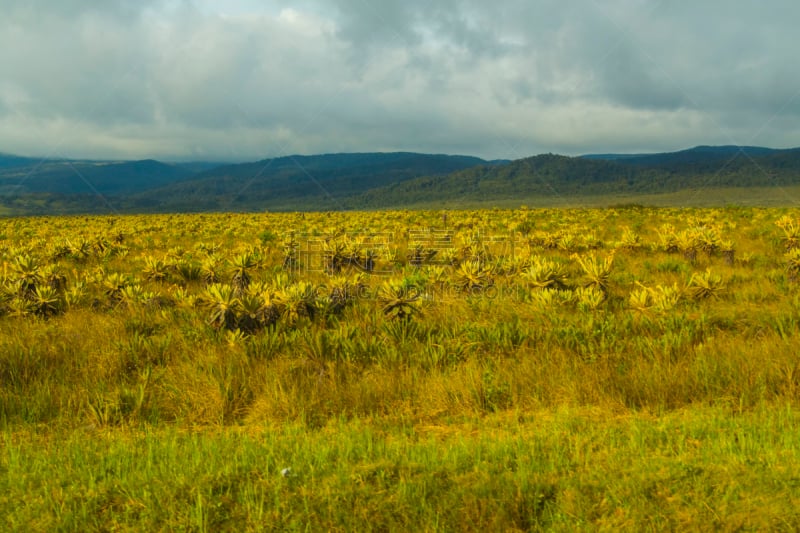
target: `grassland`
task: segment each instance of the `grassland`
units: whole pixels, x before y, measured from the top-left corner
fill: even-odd
[[[171,530],[215,531],[302,530],[797,530],[800,526],[800,313],[800,221],[796,210],[739,207],[722,209],[539,209],[338,213],[19,218],[0,220],[3,266],[0,299],[0,528],[12,531]]]
[[[421,202],[414,204],[412,208],[421,210],[445,207],[449,209],[489,209],[493,208],[514,209],[523,204],[531,208],[543,209],[556,208],[601,208],[638,205],[648,207],[667,207],[682,206],[686,208],[721,208],[733,206],[763,208],[784,208],[796,205],[800,202],[800,186],[777,186],[727,187],[711,186],[702,183],[696,188],[688,187],[675,192],[583,194],[559,194],[555,190],[529,197],[512,196],[505,198],[493,198],[489,200],[480,200],[473,198],[453,198],[436,202]]]

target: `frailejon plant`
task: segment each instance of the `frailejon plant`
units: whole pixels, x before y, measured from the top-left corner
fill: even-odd
[[[471,259],[461,263],[454,273],[454,284],[459,290],[468,291],[482,290],[493,285],[494,281],[491,267],[476,259]]]
[[[774,223],[784,232],[784,236],[782,240],[784,248],[787,252],[795,249],[800,248],[800,226],[795,218],[793,218],[788,215],[785,215]]]
[[[132,279],[128,276],[122,273],[116,272],[106,274],[102,282],[104,294],[112,305],[118,303],[122,298],[122,290],[133,283]]]
[[[462,244],[458,249],[457,254],[461,261],[466,262],[468,261],[482,263],[487,257],[487,250],[479,232],[473,232],[465,238]]]
[[[529,240],[530,244],[533,248],[556,249],[559,247],[563,236],[563,232],[557,231],[553,231],[537,230]]]
[[[81,281],[78,281],[71,284],[64,292],[64,304],[67,309],[71,309],[80,307],[85,304],[87,292],[85,282]]]
[[[59,266],[55,264],[49,264],[42,267],[41,274],[42,283],[58,292],[58,293],[63,294],[67,287],[67,278]]]
[[[692,274],[687,287],[692,298],[699,300],[718,296],[723,291],[724,287],[721,276],[713,273],[707,268],[705,272]]]
[[[449,276],[448,268],[441,265],[428,265],[425,269],[424,274],[430,283],[437,289],[442,289],[447,283]]]
[[[240,306],[240,302],[236,295],[234,290],[230,285],[217,283],[213,283],[207,287],[202,295],[198,298],[198,302],[201,307],[206,310],[208,314],[206,320],[208,324],[218,329],[223,328],[231,331],[237,327],[237,316]]]
[[[49,286],[38,286],[30,297],[33,308],[33,313],[43,317],[49,317],[60,313],[64,308],[64,304],[61,296],[57,290]]]
[[[579,249],[581,245],[581,241],[576,234],[571,232],[567,233],[566,232],[561,234],[557,244],[557,248],[567,253],[575,253]]]
[[[585,286],[593,286],[605,292],[609,290],[610,277],[613,270],[614,260],[614,252],[602,259],[594,254],[590,254],[583,256],[574,253],[571,257],[578,262],[587,278]]]
[[[593,311],[599,309],[606,300],[606,292],[598,286],[594,285],[589,285],[585,287],[578,287],[575,291],[575,298],[578,308],[584,311]]]
[[[144,266],[142,270],[142,274],[144,278],[151,281],[162,282],[166,280],[169,272],[168,264],[162,259],[158,259],[147,255],[144,259]]]
[[[787,277],[792,281],[797,281],[800,276],[800,248],[793,248],[785,254]]]
[[[3,279],[0,282],[0,315],[8,311],[7,304],[16,296],[16,292],[15,288],[10,285],[7,280]]]
[[[66,240],[61,240],[60,242],[49,244],[48,249],[47,256],[53,261],[65,258],[69,256],[71,251],[68,243]]]
[[[686,260],[694,263],[697,258],[697,252],[700,247],[700,244],[698,240],[697,235],[694,230],[684,230],[676,235],[676,244]]]
[[[637,288],[633,289],[629,295],[628,302],[629,307],[640,312],[646,313],[650,311],[654,304],[653,290],[640,284]]]
[[[306,318],[313,319],[318,309],[318,291],[314,285],[305,281],[299,281],[299,282],[291,284],[282,290],[275,292],[274,299],[279,307],[282,319],[286,321],[288,325],[294,325],[302,318]]]
[[[230,261],[231,265],[231,285],[238,295],[243,294],[249,285],[251,280],[251,271],[256,268],[258,263],[255,255],[249,252],[245,252],[236,256]]]
[[[244,293],[239,298],[239,315],[236,320],[236,324],[239,330],[247,334],[252,334],[271,323],[277,319],[277,313],[269,313],[273,309],[268,307],[264,299],[261,294]]]
[[[122,287],[119,292],[119,302],[128,306],[134,307],[144,303],[144,290],[140,284],[131,284]]]
[[[717,228],[705,226],[696,229],[695,232],[698,248],[704,252],[709,257],[713,256],[719,249],[721,240]]]
[[[373,272],[376,266],[376,262],[379,256],[378,251],[373,248],[367,248],[364,253],[364,270],[367,272]]]
[[[348,249],[346,243],[335,239],[330,239],[323,242],[323,266],[326,272],[330,274],[336,274],[340,273],[343,267],[349,264],[348,253]]]
[[[17,287],[21,297],[27,297],[33,294],[42,281],[41,270],[39,261],[35,257],[28,255],[16,256],[12,265],[12,278]]]
[[[378,297],[383,314],[388,318],[406,320],[411,318],[420,313],[421,308],[420,291],[416,285],[405,280],[388,280],[379,288]]]
[[[652,290],[653,298],[653,305],[656,310],[663,313],[673,310],[678,304],[683,296],[682,293],[676,282],[671,285],[658,285]]]
[[[537,256],[533,256],[530,261],[530,266],[522,272],[522,278],[531,286],[535,288],[552,288],[558,289],[566,287],[567,275],[565,267],[561,264],[555,261]]]
[[[92,255],[92,246],[90,242],[83,237],[81,237],[73,241],[67,241],[69,248],[69,253],[73,260],[80,262],[85,261]]]
[[[172,286],[172,297],[176,304],[176,305],[185,309],[190,309],[194,308],[197,301],[197,295],[191,292],[184,287],[178,286]]]
[[[294,233],[290,233],[281,243],[282,257],[282,268],[290,270],[297,268],[299,255],[299,244],[295,238]]]
[[[187,259],[181,259],[175,263],[175,271],[181,280],[185,282],[195,281],[201,278],[202,274],[202,269],[200,264],[194,261]]]
[[[630,228],[626,228],[623,233],[620,240],[615,247],[628,251],[636,251],[642,248],[642,241],[641,236],[631,229]]]
[[[735,262],[735,258],[736,248],[735,243],[731,240],[720,240],[719,244],[719,248],[722,255],[726,264],[730,266],[733,266]]]
[[[35,304],[30,297],[25,297],[15,296],[6,305],[7,312],[10,316],[17,317],[25,317],[36,314],[37,308]]]
[[[627,305],[631,308],[644,313],[654,312],[663,313],[670,311],[679,303],[681,296],[681,292],[676,283],[670,286],[658,285],[652,289],[637,282],[638,287],[630,292]]]
[[[358,269],[364,269],[364,257],[363,246],[364,238],[360,236],[358,237],[345,239],[344,244],[344,261],[347,266]]]
[[[523,272],[531,266],[531,262],[529,258],[524,256],[502,256],[497,259],[495,270],[498,274],[502,274],[510,278],[515,278],[523,274]]]
[[[674,253],[680,250],[679,238],[675,228],[672,224],[662,224],[657,231],[659,239],[658,249],[667,253]]]
[[[211,254],[202,260],[200,268],[201,270],[201,277],[206,284],[211,284],[220,283],[224,276],[224,269],[220,257],[215,254]]]
[[[542,310],[548,309],[571,302],[573,297],[571,291],[548,288],[531,290],[529,297],[532,304]]]
[[[335,313],[339,313],[346,307],[354,303],[365,291],[367,286],[364,280],[363,274],[359,273],[353,276],[338,276],[330,280],[327,284],[327,307],[329,312]]]

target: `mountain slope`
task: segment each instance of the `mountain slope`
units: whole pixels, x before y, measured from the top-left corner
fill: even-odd
[[[787,151],[761,147],[725,145],[727,146],[698,146],[688,149],[675,152],[644,154],[590,154],[582,156],[582,158],[614,161],[626,164],[676,171],[681,170],[698,170],[698,166],[702,167],[712,165],[718,166],[726,161],[740,159],[745,160],[774,154]]]
[[[578,195],[633,194],[653,194],[675,192],[684,188],[775,186],[800,185],[800,149],[782,150],[755,150],[742,153],[738,150],[706,150],[702,148],[679,153],[625,158],[583,157],[576,158],[549,154],[518,160],[501,167],[476,167],[440,177],[424,177],[371,190],[359,196],[353,203],[362,207],[390,207],[442,201],[474,202],[478,201],[548,197],[558,198]]]
[[[0,170],[9,168],[13,168],[34,165],[39,161],[38,159],[28,158],[0,152]]]
[[[387,153],[331,154],[311,156],[290,156],[217,168],[198,175],[194,179],[146,192],[132,198],[133,205],[150,209],[165,210],[273,209],[341,209],[349,206],[344,200],[370,189],[419,177],[441,175],[487,163],[482,159],[466,156],[435,155],[399,152]]]
[[[31,193],[78,194],[97,194],[110,195],[134,193],[161,186],[188,178],[194,174],[191,168],[178,165],[171,165],[152,160],[118,162],[50,160],[31,160],[15,166],[13,164],[0,169],[0,193],[15,195]]]
[[[360,205],[372,207],[392,206],[430,201],[447,201],[451,200],[466,201],[519,198],[534,196],[559,196],[565,194],[589,194],[610,192],[623,189],[652,173],[655,180],[659,173],[622,165],[612,161],[584,159],[550,154],[545,154],[514,161],[501,167],[482,166],[465,170],[441,177],[424,177],[371,190],[360,196],[357,201]]]

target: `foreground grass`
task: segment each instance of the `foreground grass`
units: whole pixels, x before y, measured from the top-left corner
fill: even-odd
[[[525,414],[507,412],[476,419],[431,425],[408,425],[358,420],[334,422],[314,431],[298,424],[279,427],[253,426],[195,432],[170,429],[84,430],[57,433],[5,433],[0,460],[0,511],[2,528],[12,531],[131,530],[251,531],[256,530],[565,530],[798,530],[800,524],[800,413],[790,408],[765,408],[738,414],[718,408],[696,408],[654,417],[643,414],[616,414],[595,410],[559,410]]]

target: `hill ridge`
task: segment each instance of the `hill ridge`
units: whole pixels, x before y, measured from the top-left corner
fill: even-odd
[[[123,161],[57,160],[24,158],[6,154],[0,155],[0,201],[11,213],[91,212],[112,205],[117,212],[255,210],[329,210],[398,207],[434,202],[482,202],[507,199],[524,202],[526,198],[568,198],[574,196],[660,194],[700,187],[766,187],[800,185],[800,148],[777,149],[753,146],[724,145],[720,146],[700,145],[675,152],[639,154],[594,154],[571,156],[549,153],[526,157],[515,161],[487,160],[471,156],[409,152],[335,152],[320,154],[294,154],[241,163],[166,163],[153,159]],[[97,194],[103,195],[104,202],[96,202]]]

